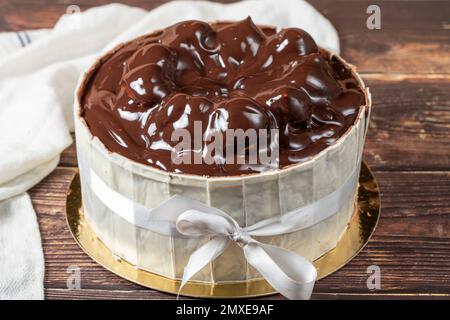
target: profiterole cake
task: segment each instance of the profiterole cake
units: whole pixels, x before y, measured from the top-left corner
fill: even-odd
[[[108,187],[134,202],[151,209],[177,194],[222,210],[232,217],[243,227],[287,213],[319,200],[340,188],[359,168],[370,111],[370,94],[354,68],[337,56],[319,47],[307,32],[297,28],[278,29],[268,26],[257,26],[249,18],[238,22],[218,22],[184,21],[120,45],[100,58],[84,75],[78,89],[75,105],[76,138],[80,165],[96,173]],[[133,221],[141,217],[123,217],[95,195],[81,170],[84,211],[88,222],[111,251],[139,268],[173,279],[180,279],[185,265],[193,251],[209,238],[180,238],[167,236],[138,226]],[[293,251],[312,261],[334,248],[354,212],[356,192],[355,186],[352,195],[335,214],[311,227],[285,234],[260,238],[261,242],[270,243]],[[270,151],[277,150],[276,162],[236,163],[216,154],[214,164],[203,160],[211,145],[206,136],[211,132],[222,134],[229,129],[268,131],[267,140],[244,146],[246,153],[265,144]],[[233,243],[217,258],[195,276],[194,280],[210,283],[258,279],[262,276],[247,264],[238,245]],[[180,140],[173,140],[174,131],[181,128],[193,136],[198,135],[194,123],[200,124],[200,143],[195,142],[179,154],[201,161],[194,163],[174,163],[173,152]],[[231,142],[223,139],[224,148]]]

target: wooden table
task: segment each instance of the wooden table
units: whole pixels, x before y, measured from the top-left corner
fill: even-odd
[[[375,1],[328,0],[311,1],[335,26],[340,34],[343,57],[357,66],[373,93],[374,108],[364,154],[364,158],[373,170],[380,185],[382,196],[381,218],[375,234],[365,249],[344,268],[317,283],[312,298],[341,299],[345,298],[384,299],[389,297],[404,298],[448,298],[450,293],[450,1],[376,1],[381,9],[381,30],[367,30],[366,25],[366,8]],[[63,153],[58,168],[30,191],[40,224],[46,264],[45,291],[47,299],[102,298],[172,299],[174,296],[153,291],[119,278],[96,264],[80,250],[72,238],[65,223],[64,207],[66,190],[76,170],[77,163],[74,145]],[[77,3],[83,10],[95,4],[105,4],[104,0],[88,1],[0,0],[0,31],[51,27],[69,4]],[[367,269],[371,264],[381,267],[381,290],[369,290],[366,285]],[[81,267],[81,290],[67,290],[68,268],[71,264]],[[131,0],[122,2],[151,9],[166,1],[157,0]]]

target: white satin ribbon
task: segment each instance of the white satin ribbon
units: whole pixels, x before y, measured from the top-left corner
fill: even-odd
[[[344,184],[332,193],[310,204],[287,213],[281,216],[263,220],[249,227],[241,228],[236,221],[225,212],[197,201],[176,195],[165,201],[155,208],[151,209],[133,201],[112,189],[88,166],[82,155],[78,154],[78,158],[83,187],[91,190],[93,195],[112,211],[134,225],[163,235],[175,237],[212,237],[210,241],[198,248],[191,256],[184,270],[180,291],[185,284],[190,279],[205,266],[219,256],[227,247],[230,241],[234,241],[240,245],[249,264],[259,271],[272,287],[289,299],[309,299],[317,276],[316,270],[312,263],[300,256],[283,248],[261,243],[252,238],[252,236],[273,236],[292,232],[310,227],[337,213],[354,195],[359,171],[359,167],[349,176]],[[89,193],[85,189],[83,194]]]
[[[283,248],[261,243],[251,237],[252,232],[248,232],[239,226],[237,222],[228,215],[222,212],[218,212],[213,214],[196,210],[187,210],[178,217],[176,224],[177,230],[181,233],[188,236],[212,236],[211,240],[195,251],[191,256],[185,268],[179,291],[180,292],[189,279],[223,252],[224,252],[231,240],[237,242],[243,249],[247,262],[260,272],[272,287],[289,299],[309,299],[317,276],[316,268],[306,259],[294,253]]]

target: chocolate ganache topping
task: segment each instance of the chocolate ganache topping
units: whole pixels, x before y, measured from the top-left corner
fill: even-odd
[[[194,122],[201,123],[202,134],[213,129],[221,132],[227,129],[254,129],[261,130],[278,129],[277,144],[279,155],[276,168],[281,168],[307,160],[339,139],[355,121],[359,108],[365,104],[365,97],[358,83],[347,66],[317,46],[309,34],[299,28],[286,28],[277,33],[274,28],[257,26],[248,18],[239,22],[210,24],[199,21],[187,21],[176,24],[163,30],[134,40],[120,47],[102,61],[87,84],[81,99],[82,110],[81,114],[93,135],[98,137],[109,150],[141,163],[171,172],[213,176],[225,176],[255,173],[274,169],[274,165],[229,163],[225,161],[208,164],[175,164],[170,155],[179,141],[172,141],[172,132],[179,128],[184,128],[194,136]],[[202,156],[209,143],[204,138],[200,144],[182,151]]]

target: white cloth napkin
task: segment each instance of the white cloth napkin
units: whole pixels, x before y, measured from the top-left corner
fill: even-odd
[[[250,15],[256,23],[276,25],[280,27],[300,27],[309,32],[319,45],[334,52],[339,53],[339,43],[337,34],[331,23],[304,0],[249,0],[226,5],[203,1],[173,1],[148,12],[141,9],[118,4],[114,4],[93,8],[81,13],[63,15],[53,29],[0,34],[0,123],[0,299],[43,299],[43,284],[44,264],[36,216],[28,196],[24,193],[51,172],[57,165],[60,153],[72,142],[70,132],[73,126],[72,109],[74,91],[80,74],[103,52],[122,42],[182,20],[197,19],[208,21],[243,19]]]

